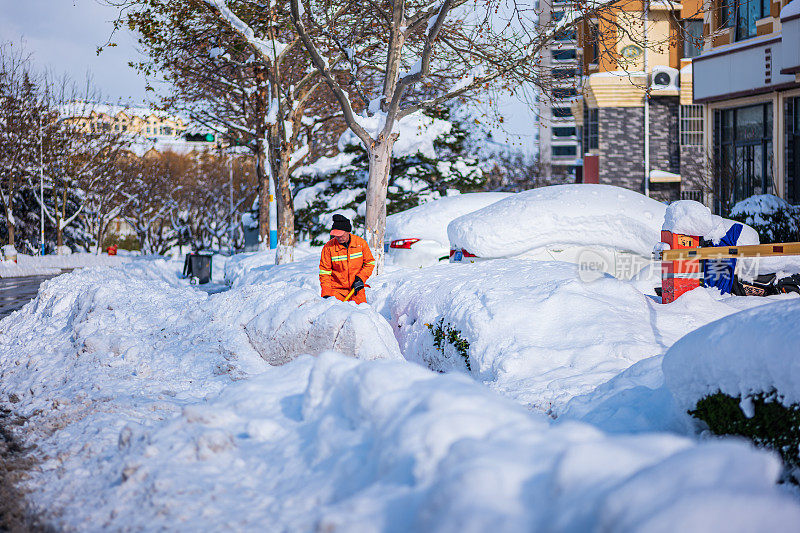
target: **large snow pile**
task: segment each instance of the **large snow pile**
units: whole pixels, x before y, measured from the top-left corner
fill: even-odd
[[[435,347],[433,333],[428,325],[452,328],[467,342],[472,375],[492,388],[523,403],[557,415],[572,397],[589,392],[640,360],[661,354],[673,343],[689,331],[746,307],[771,303],[767,298],[720,298],[719,292],[701,288],[686,294],[670,305],[663,305],[639,292],[633,285],[609,276],[587,283],[579,278],[576,266],[568,263],[506,259],[465,265],[449,264],[433,266],[422,271],[391,273],[371,281],[374,296],[370,301],[391,322],[405,357],[436,370],[466,370],[466,365],[450,346],[441,351]]]
[[[320,530],[401,531],[418,530],[463,531],[709,530],[788,530],[800,521],[800,506],[775,486],[781,465],[776,458],[734,440],[700,444],[671,435],[609,436],[588,425],[573,422],[551,427],[547,419],[499,396],[460,374],[441,375],[404,361],[364,361],[331,353],[301,357],[279,367],[270,367],[248,341],[247,325],[256,317],[286,313],[268,291],[282,285],[274,280],[210,297],[191,288],[169,286],[142,264],[135,279],[123,268],[78,272],[49,281],[34,302],[0,322],[0,399],[28,420],[21,429],[43,458],[26,483],[34,510],[51,517],[57,529],[94,531],[126,529],[233,530]],[[287,296],[285,307],[296,310],[297,301]],[[355,307],[333,302],[343,310]]]
[[[416,238],[433,240],[448,246],[447,224],[455,218],[490,205],[512,195],[507,193],[484,192],[486,193],[466,193],[433,200],[419,206],[388,216],[386,220],[386,227],[385,240],[390,241],[403,238]]]
[[[786,405],[800,404],[800,330],[800,299],[792,300],[741,312],[712,323],[689,334],[674,344],[664,356],[663,368],[666,385],[675,397],[679,410],[693,409],[699,399],[719,391],[733,397],[744,397],[755,393],[777,391],[779,400]]]
[[[553,244],[569,244],[607,247],[632,251],[644,256],[649,256],[655,243],[660,242],[660,232],[666,206],[641,194],[615,186],[588,184],[572,184],[545,187],[526,191],[454,220],[447,228],[451,246],[464,249],[481,257],[510,257]]]

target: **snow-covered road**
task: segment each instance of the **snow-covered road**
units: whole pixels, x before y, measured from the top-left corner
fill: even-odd
[[[657,391],[661,385],[652,362],[686,332],[743,308],[771,303],[769,299],[721,299],[705,289],[671,306],[661,306],[623,282],[607,278],[591,284],[579,282],[573,267],[555,263],[512,262],[392,272],[370,282],[372,307],[318,299],[315,258],[282,267],[258,264],[258,254],[242,258],[250,267],[230,264],[232,290],[211,296],[177,280],[168,262],[148,261],[76,272],[46,282],[34,302],[0,322],[0,402],[28,419],[19,434],[43,459],[27,481],[31,502],[59,528],[87,531],[119,529],[330,531],[708,531],[791,530],[800,520],[798,500],[775,484],[782,467],[778,458],[735,439],[698,440]],[[609,386],[633,364],[641,371],[625,378],[636,387],[652,384],[647,429],[635,420],[614,435],[582,419],[610,396],[622,406],[625,386]],[[473,371],[468,375],[448,354],[436,351],[428,323],[443,318],[469,340]]]

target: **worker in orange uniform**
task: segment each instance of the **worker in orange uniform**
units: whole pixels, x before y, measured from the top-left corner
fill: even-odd
[[[359,304],[367,302],[364,292],[365,281],[372,273],[375,266],[375,260],[365,240],[358,236],[350,233],[352,228],[350,220],[339,214],[334,214],[333,219],[333,226],[330,234],[332,238],[322,249],[319,274],[322,297],[327,298],[333,296],[343,302],[352,289],[353,293],[349,300]]]

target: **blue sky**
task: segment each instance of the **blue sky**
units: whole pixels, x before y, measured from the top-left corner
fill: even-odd
[[[0,40],[23,44],[28,51],[33,53],[36,64],[41,68],[48,68],[58,74],[66,72],[76,81],[83,82],[88,71],[92,76],[94,84],[105,102],[121,102],[131,104],[143,104],[148,96],[145,91],[146,81],[126,64],[140,58],[135,38],[125,30],[114,36],[117,47],[107,48],[98,56],[96,52],[97,47],[105,44],[109,38],[117,11],[100,0],[0,0]],[[533,152],[535,117],[516,97],[504,97],[500,106],[505,119],[504,124],[493,128],[496,141],[529,153]]]
[[[41,68],[48,68],[58,74],[65,72],[77,81],[84,81],[87,72],[91,73],[95,84],[106,101],[112,102],[141,103],[145,97],[145,81],[126,63],[139,57],[133,36],[126,31],[114,37],[118,47],[107,48],[98,56],[95,49],[107,41],[112,29],[111,22],[116,16],[117,10],[95,0],[0,0],[0,40],[13,42],[15,46],[21,42],[26,50],[33,53],[36,65]]]

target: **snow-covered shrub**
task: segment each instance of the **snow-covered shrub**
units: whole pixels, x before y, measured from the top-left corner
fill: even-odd
[[[468,134],[463,122],[448,120],[450,112],[446,109],[426,116],[429,123],[427,127],[420,121],[420,126],[402,134],[414,137],[412,142],[399,142],[395,146],[387,196],[387,214],[396,213],[449,194],[482,190],[486,181],[476,159],[469,157],[465,144]],[[369,164],[366,151],[355,137],[346,133],[340,142],[340,153],[333,157],[322,157],[313,164],[298,169],[293,177],[296,187],[294,192],[295,206],[295,227],[301,239],[310,238],[313,244],[321,245],[326,241],[332,213],[339,212],[352,219],[355,230],[363,227],[365,213],[366,188]]]
[[[698,401],[696,408],[689,411],[692,416],[705,422],[713,433],[719,435],[736,435],[745,437],[751,440],[758,446],[772,449],[779,453],[787,467],[794,470],[800,467],[800,404],[783,405],[777,396],[777,392],[773,390],[743,397],[734,397],[718,392],[705,397]],[[795,481],[800,482],[799,472],[795,471]]]
[[[439,350],[444,357],[448,357],[450,350],[454,350],[464,361],[466,365],[467,371],[471,372],[471,367],[469,353],[469,342],[463,338],[460,331],[449,324],[445,324],[443,318],[436,324],[425,324],[433,335],[435,348]]]
[[[800,465],[798,445],[800,441],[800,361],[797,356],[797,348],[800,344],[800,299],[794,298],[734,314],[695,330],[676,342],[665,354],[662,366],[666,385],[674,397],[677,409],[704,420],[714,433],[743,435],[750,438],[757,444],[773,448],[782,454],[788,465]]]
[[[800,241],[800,206],[793,206],[777,196],[767,194],[753,196],[734,204],[730,214],[730,218],[750,225],[758,232],[762,243],[787,242]]]

